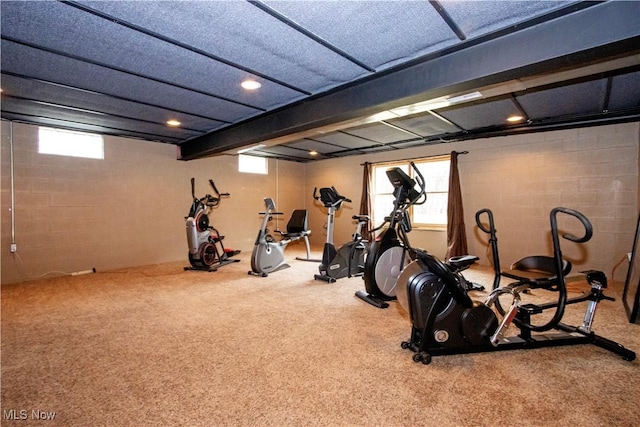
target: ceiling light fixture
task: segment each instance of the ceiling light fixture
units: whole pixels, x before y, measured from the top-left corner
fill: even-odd
[[[318,152],[314,150],[313,150],[308,153],[312,156],[314,156],[318,155]]]
[[[181,122],[177,120],[173,119],[169,119],[171,120],[166,121],[166,124],[171,127],[176,127],[181,125]]]
[[[237,154],[241,154],[254,150],[265,147],[267,145],[263,144],[259,144],[246,148],[242,149],[237,151]]]
[[[390,110],[390,112],[400,117],[436,110],[460,103],[466,102],[483,97],[482,93],[478,91],[452,97],[440,97],[425,101],[397,108]]]
[[[257,81],[253,80],[244,80],[241,84],[242,87],[247,90],[255,90],[261,87],[261,83]]]
[[[521,121],[525,118],[524,117],[519,115],[515,115],[508,117],[506,120],[511,123],[513,123]]]

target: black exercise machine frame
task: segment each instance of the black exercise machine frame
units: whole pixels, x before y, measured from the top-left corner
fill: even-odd
[[[564,265],[558,235],[556,217],[558,213],[568,214],[580,220],[585,228],[585,236],[579,237],[569,234],[563,234],[563,238],[580,243],[588,241],[592,234],[592,226],[585,216],[574,210],[560,207],[552,210],[550,216],[557,284],[559,299],[555,303],[516,305],[517,290],[531,287],[529,278],[523,276],[523,281],[514,283],[506,287],[499,288],[500,273],[498,252],[492,213],[487,208],[476,213],[476,221],[481,229],[489,234],[494,258],[494,293],[500,293],[504,289],[515,290],[514,303],[508,313],[497,306],[498,311],[504,316],[502,324],[496,328],[496,318],[487,315],[486,310],[491,310],[488,305],[472,301],[462,287],[458,276],[448,270],[440,260],[425,252],[418,252],[417,257],[427,270],[440,278],[443,283],[431,299],[433,301],[426,314],[423,328],[412,327],[411,339],[402,343],[402,348],[414,351],[413,361],[429,364],[433,356],[474,353],[585,344],[593,344],[617,354],[627,361],[633,361],[636,356],[634,352],[613,341],[598,335],[591,331],[591,326],[598,302],[603,299],[614,300],[605,296],[602,291],[607,286],[605,273],[593,270],[583,272],[591,286],[590,294],[567,300],[566,284],[563,269]],[[472,338],[469,343],[448,345],[437,342],[434,329],[438,314],[451,304],[453,298],[455,308],[462,316],[471,314],[480,320],[476,326],[473,322],[459,324],[460,328],[472,324],[474,330],[469,334]],[[580,327],[568,325],[561,322],[566,305],[585,301],[591,301]],[[538,326],[531,325],[531,315],[556,307],[553,318],[544,325]],[[519,335],[506,337],[502,335],[512,320],[520,330]],[[479,218],[482,213],[488,213],[490,221],[490,229],[484,228]],[[486,339],[488,331],[495,328],[491,341]],[[414,314],[410,313],[413,321]]]

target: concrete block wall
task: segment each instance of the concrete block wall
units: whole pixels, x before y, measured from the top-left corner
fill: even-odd
[[[184,162],[176,160],[176,147],[171,145],[106,136],[104,140],[105,160],[97,160],[38,154],[37,149],[38,126],[13,123],[13,135],[15,166],[16,240],[18,252],[11,255],[9,123],[3,120],[1,130],[1,178],[2,200],[1,223],[2,237],[0,250],[2,284],[25,280],[51,272],[73,272],[94,268],[102,270],[180,260],[188,264],[184,217],[188,214],[191,202],[190,177],[196,177],[196,196],[210,193],[208,178],[214,179],[219,191],[232,193],[212,213],[212,222],[225,237],[225,246],[246,251],[251,251],[260,223],[259,211],[264,210],[263,197],[272,197],[279,201],[280,208],[289,212],[305,201],[302,195],[305,168],[302,164],[269,160],[268,176],[239,173],[235,155]]]
[[[490,208],[494,213],[503,268],[508,268],[511,263],[527,255],[552,254],[549,213],[552,208],[560,206],[578,210],[591,221],[594,231],[593,238],[584,246],[561,239],[562,254],[575,264],[574,271],[589,268],[599,269],[610,275],[617,262],[631,250],[638,213],[638,151],[639,123],[629,123],[616,125],[576,129],[481,140],[468,144],[469,154],[460,159],[460,169],[465,205],[465,218],[467,226],[475,224],[473,213],[482,208]],[[485,254],[486,235],[473,226],[470,240],[470,251],[483,256],[485,264],[489,262]],[[557,217],[563,230],[577,234],[581,231],[581,226],[569,217],[562,215]],[[616,272],[615,280],[623,280],[626,273],[626,262]]]
[[[340,192],[354,200],[352,208],[336,220],[335,243],[349,241],[354,226],[349,217],[359,208],[363,161],[376,162],[430,156],[468,150],[468,154],[459,156],[459,169],[464,203],[466,228],[470,253],[480,256],[480,264],[491,265],[488,237],[475,226],[475,214],[479,209],[490,208],[495,217],[502,267],[507,268],[518,259],[531,255],[552,255],[549,214],[552,208],[561,206],[578,210],[588,217],[594,227],[594,236],[585,246],[562,240],[563,255],[574,263],[574,272],[583,269],[600,269],[610,276],[614,266],[631,250],[638,213],[638,151],[640,124],[632,123],[458,142],[312,163],[306,166],[307,194],[311,194],[314,186],[334,185]],[[446,250],[446,232],[414,230],[410,234],[412,245],[426,249],[437,256],[444,257]],[[558,216],[559,223],[564,231],[576,234],[580,231],[578,224],[567,217]],[[312,228],[318,228],[326,222],[325,210],[317,208],[312,210]],[[615,280],[624,281],[628,264],[623,263],[616,271]],[[316,233],[314,244],[321,244]]]
[[[598,268],[610,275],[613,266],[631,249],[638,212],[640,123],[633,123],[458,142],[315,162],[307,164],[270,160],[268,176],[238,173],[236,156],[224,156],[186,162],[176,161],[176,148],[170,145],[105,136],[105,161],[41,155],[37,153],[37,126],[14,123],[17,255],[10,255],[9,122],[1,122],[1,203],[1,248],[2,284],[18,281],[53,271],[78,271],[94,267],[101,270],[187,259],[184,220],[191,202],[189,179],[196,177],[196,195],[209,191],[207,180],[213,178],[220,191],[232,193],[212,214],[213,223],[226,236],[225,245],[250,252],[257,234],[264,197],[273,197],[284,216],[276,226],[284,228],[293,208],[309,209],[312,245],[317,252],[325,239],[326,211],[312,199],[313,187],[334,186],[354,203],[345,206],[336,219],[335,242],[339,244],[349,240],[355,226],[350,217],[359,211],[363,161],[377,162],[429,156],[467,150],[469,154],[458,157],[470,253],[480,255],[482,264],[489,265],[487,237],[475,227],[474,212],[485,207],[494,210],[503,268],[521,257],[534,254],[550,254],[549,211],[558,205],[578,209],[592,221],[595,235],[586,247],[564,244],[563,251],[577,266],[573,269]],[[443,258],[446,249],[446,232],[415,230],[409,235],[413,244]],[[616,280],[624,280],[625,263],[616,272]],[[562,219],[560,223],[568,232],[576,225]]]

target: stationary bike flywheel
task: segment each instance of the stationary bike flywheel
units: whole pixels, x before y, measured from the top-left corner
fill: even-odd
[[[380,297],[396,298],[396,286],[398,278],[401,274],[403,269],[410,261],[410,257],[403,247],[399,246],[394,246],[383,252],[378,259],[375,266],[375,278],[376,284],[381,293]]]
[[[408,289],[407,288],[410,282],[416,278],[418,274],[425,272],[424,268],[416,261],[412,261],[404,268],[397,280],[396,293],[397,299],[401,307],[408,313],[410,313],[408,293]]]

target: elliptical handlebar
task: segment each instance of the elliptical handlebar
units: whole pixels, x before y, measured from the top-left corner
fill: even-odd
[[[231,193],[220,193],[212,179],[208,179],[209,183],[215,194],[216,195],[212,195],[207,193],[203,197],[199,198],[195,196],[195,179],[193,176],[190,181],[191,183],[191,192],[194,203],[199,203],[204,204],[209,207],[214,207],[218,206],[220,202],[222,197],[229,197]]]
[[[420,191],[416,197],[412,200],[410,200],[409,205],[420,205],[425,203],[427,199],[426,194],[426,182],[422,174],[413,161],[411,161],[410,164],[413,169],[415,173],[416,182],[420,188]],[[424,196],[423,200],[419,202],[417,201]]]

